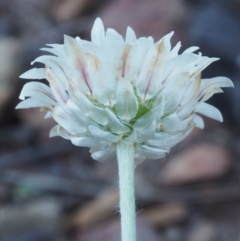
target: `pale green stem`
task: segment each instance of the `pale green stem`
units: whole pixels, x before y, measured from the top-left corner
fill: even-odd
[[[134,149],[133,145],[127,145],[123,143],[119,143],[117,146],[117,155],[119,171],[119,177],[120,199],[120,203],[121,225],[121,233],[122,241],[136,241],[136,219],[135,206],[134,183],[134,170],[135,166],[134,161]]]

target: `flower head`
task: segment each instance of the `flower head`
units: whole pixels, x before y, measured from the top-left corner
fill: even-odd
[[[232,82],[226,77],[217,77],[209,79],[201,79],[201,71],[217,59],[195,54],[197,47],[190,47],[181,54],[177,54],[182,44],[178,43],[175,47],[171,48],[170,38],[172,37],[173,31],[154,44],[153,37],[142,37],[137,39],[133,30],[128,26],[125,39],[113,29],[109,29],[105,32],[102,21],[98,18],[95,22],[91,34],[91,41],[64,36],[64,44],[51,44],[41,50],[49,52],[54,55],[44,55],[37,58],[33,63],[38,62],[45,64],[44,68],[33,68],[19,77],[27,79],[48,79],[49,86],[39,82],[29,82],[24,86],[20,95],[21,102],[16,108],[40,107],[47,112],[46,117],[53,117],[58,124],[51,129],[50,136],[58,135],[70,140],[74,145],[90,147],[93,159],[99,160],[112,159],[115,155],[116,143],[123,142],[134,145],[136,160],[140,161],[146,159],[156,159],[164,157],[170,148],[186,137],[194,127],[203,128],[205,123],[197,113],[199,113],[222,122],[222,116],[219,110],[205,102],[214,94],[222,92],[221,87],[233,87]]]

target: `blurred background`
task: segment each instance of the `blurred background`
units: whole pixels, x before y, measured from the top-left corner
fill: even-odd
[[[117,166],[115,162],[99,163],[91,159],[88,149],[79,148],[60,138],[48,138],[50,128],[54,125],[53,120],[43,120],[43,114],[37,109],[15,110],[15,106],[19,103],[18,97],[25,80],[21,80],[18,76],[30,68],[30,62],[43,53],[38,50],[48,43],[62,43],[64,34],[89,39],[91,27],[96,17],[101,17],[106,27],[112,27],[124,35],[128,24],[136,31],[138,37],[152,35],[156,41],[169,32],[174,30],[173,44],[181,40],[184,49],[193,45],[199,46],[203,54],[212,57],[220,57],[221,60],[213,64],[203,73],[203,77],[226,76],[232,79],[236,89],[226,89],[224,94],[214,96],[210,101],[222,111],[225,123],[218,123],[206,118],[204,130],[195,129],[188,138],[172,149],[171,153],[163,160],[155,161],[146,161],[136,168],[136,193],[138,241],[240,241],[240,114],[240,0],[232,0],[73,0],[0,0],[0,241],[120,241],[118,202],[118,183]]]

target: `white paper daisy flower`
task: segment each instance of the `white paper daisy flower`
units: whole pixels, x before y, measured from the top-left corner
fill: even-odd
[[[125,39],[113,29],[104,30],[103,22],[98,18],[95,22],[91,34],[91,41],[64,36],[64,44],[51,44],[41,50],[49,52],[54,55],[44,55],[37,58],[33,63],[38,62],[43,63],[45,67],[31,69],[19,77],[26,79],[48,79],[49,86],[39,82],[29,82],[24,86],[20,95],[21,102],[16,108],[42,107],[42,110],[47,111],[46,117],[53,117],[57,124],[51,131],[50,136],[60,136],[70,140],[75,145],[89,147],[93,158],[100,161],[114,158],[116,154],[116,146],[120,141],[134,146],[136,160],[141,161],[145,159],[160,159],[176,144],[182,140],[191,132],[194,127],[203,128],[205,123],[198,113],[222,122],[222,116],[219,110],[205,102],[214,94],[222,92],[221,87],[233,87],[231,80],[225,77],[217,77],[209,79],[201,79],[201,71],[218,59],[208,57],[193,53],[199,48],[192,46],[179,55],[180,43],[172,48],[170,41],[173,31],[155,43],[152,37],[145,37],[137,38],[133,30],[128,26]]]

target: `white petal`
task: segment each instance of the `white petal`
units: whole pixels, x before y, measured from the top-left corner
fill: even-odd
[[[66,52],[63,44],[45,44],[50,47],[52,48],[41,48],[40,50],[46,51],[51,53],[57,56],[65,58],[66,56]]]
[[[220,59],[218,58],[214,58],[202,57],[198,59],[198,61],[192,63],[187,67],[192,70],[189,71],[192,77],[193,77],[199,74],[204,69],[209,65],[214,62]]]
[[[92,89],[90,80],[86,68],[86,57],[84,52],[81,46],[78,45],[76,40],[75,39],[68,36],[64,35],[64,42],[69,59],[73,67],[73,68],[76,72],[77,84],[78,84],[81,91],[90,95],[92,95]]]
[[[116,30],[109,28],[108,28],[106,32],[106,44],[113,44],[120,45],[124,43],[124,39],[123,38]]]
[[[223,77],[217,77],[213,78],[207,79],[202,79],[201,82],[201,86],[196,97],[196,100],[200,100],[200,98],[202,102],[205,101],[213,95],[213,94],[222,92],[222,90],[218,87],[234,87],[232,82],[229,78]]]
[[[179,55],[178,54],[178,53],[181,47],[181,42],[178,42],[172,50],[171,50],[169,58],[173,58]]]
[[[90,119],[85,116],[85,113],[81,111],[79,107],[70,99],[69,99],[66,106],[67,106],[68,111],[73,117],[74,115],[74,117],[80,125],[86,127],[90,124],[93,124],[94,122],[90,120]]]
[[[91,33],[91,39],[93,43],[100,45],[104,42],[103,41],[105,34],[104,26],[102,20],[99,18],[97,18],[94,23]]]
[[[50,111],[48,111],[44,117],[45,119],[50,118],[54,117],[52,116],[52,112]]]
[[[200,101],[205,101],[209,98],[215,93],[217,93],[221,92],[221,89],[218,87],[234,87],[232,82],[229,78],[223,77],[214,77],[216,78],[206,79],[202,79],[200,89],[196,98],[198,100],[202,98],[202,97],[204,98]]]
[[[189,104],[191,105],[193,100],[197,98],[196,97],[200,89],[201,83],[201,74],[197,75],[193,78],[192,78],[191,82],[188,87],[185,93],[184,94],[183,98],[182,98],[180,106],[179,111],[181,111],[181,109],[187,107],[185,106]]]
[[[147,141],[152,138],[156,130],[156,121],[154,120],[150,125],[143,130],[139,131],[137,131],[137,141],[138,143],[142,143]]]
[[[156,147],[163,149],[167,148],[167,150],[174,146],[175,145],[180,142],[188,136],[191,132],[193,128],[189,128],[181,132],[175,133],[177,134],[172,134],[165,132],[156,132],[153,137],[153,138],[148,141],[147,142],[148,145]]]
[[[57,51],[53,48],[52,48],[45,47],[40,49],[41,51],[45,51],[53,54],[57,56],[58,51]]]
[[[163,40],[165,44],[165,49],[167,54],[169,54],[169,53],[171,49],[171,44],[170,40],[174,33],[174,31],[172,31],[166,35],[162,38],[162,42]]]
[[[115,152],[114,148],[111,147],[103,150],[102,150],[92,153],[92,155],[91,155],[93,159],[101,162],[104,161],[111,160],[115,160],[116,158],[116,150]]]
[[[201,88],[205,88],[209,86],[216,87],[221,87],[219,88],[226,87],[234,87],[233,83],[229,78],[225,77],[213,77],[215,78],[206,79],[202,79],[202,83]]]
[[[115,69],[116,67],[116,75],[118,79],[122,77],[127,79],[129,78],[128,74],[129,70],[131,67],[133,63],[131,62],[129,62],[133,60],[131,57],[132,51],[132,46],[128,45],[130,44],[126,44],[122,46],[117,53],[116,58]],[[129,80],[131,80],[130,78]]]
[[[166,55],[165,43],[166,42],[163,41],[156,43],[149,51],[146,57],[143,65],[141,69],[138,77],[136,83],[137,90],[139,95],[141,99],[146,100],[150,99],[151,98],[160,90],[161,84],[158,73],[159,73],[164,62]]]
[[[200,48],[196,46],[193,46],[188,48],[184,51],[183,52],[182,54],[186,54],[194,52]]]
[[[105,131],[104,131],[101,129],[95,126],[89,126],[89,130],[93,136],[94,136],[105,141],[110,142],[116,142],[120,140],[121,139],[121,135],[115,135],[109,132]]]
[[[21,109],[32,108],[45,106],[49,106],[49,102],[46,101],[46,98],[40,99],[33,98],[29,98],[19,103],[16,107],[16,109]]]
[[[183,120],[192,114],[197,106],[199,102],[198,102],[194,99],[192,99],[188,101],[185,106],[180,107],[180,108],[177,112],[178,115],[181,120]]]
[[[214,95],[214,94],[219,93],[223,93],[223,90],[220,88],[215,88],[213,89],[212,89],[205,94],[201,100],[201,102],[205,102],[206,101]]]
[[[204,102],[200,102],[197,106],[195,110],[195,112],[197,112],[206,116],[213,119],[217,120],[221,122],[223,121],[223,118],[221,113],[218,109],[211,105]]]
[[[42,63],[51,68],[51,69],[57,77],[57,80],[61,88],[65,88],[66,84],[66,83],[68,80],[69,76],[71,76],[70,67],[68,63],[61,58],[59,58],[55,56],[44,55],[39,57],[32,62],[32,64],[36,62]],[[46,70],[45,71],[46,73]]]
[[[190,79],[188,74],[186,73],[183,73],[175,75],[171,77],[170,77],[167,83],[161,92],[160,95],[165,97],[165,101],[164,112],[168,114],[171,113],[177,109],[187,89],[190,84]]]
[[[176,113],[172,113],[174,114],[169,115],[164,118],[160,120],[161,127],[164,131],[168,132],[166,131],[178,131],[180,128],[181,130],[182,122],[179,117]]]
[[[193,121],[196,127],[200,129],[203,129],[204,127],[204,122],[202,118],[199,116],[197,115],[195,116]]]
[[[58,129],[59,125],[55,125],[50,131],[49,135],[50,139],[52,137],[58,136]]]
[[[164,63],[163,67],[162,68],[161,79],[163,83],[167,82],[170,77],[183,72],[188,72],[189,70],[188,66],[193,62],[199,59],[199,56],[198,56],[194,54],[184,54],[186,55],[181,55],[177,56],[174,58],[170,59]]]
[[[116,99],[116,93],[117,83],[114,76],[112,74],[104,64],[101,60],[94,55],[88,54],[86,57],[87,64],[86,66],[88,74],[92,84],[92,94],[94,98],[95,98],[104,105],[111,106],[115,105]]]
[[[129,120],[133,119],[136,115],[138,110],[138,102],[133,90],[133,88],[130,82],[123,78],[119,80],[117,92],[117,99],[115,107],[116,109],[117,115],[123,120]]]
[[[138,40],[137,38],[137,43],[133,46],[131,47],[131,51],[128,52],[128,57],[126,60],[125,67],[124,76],[132,82],[136,82],[137,77],[141,69],[144,68],[144,60],[149,49],[153,44],[153,41],[149,40],[151,39],[143,38],[139,38]]]
[[[46,68],[46,72],[47,78],[50,84],[52,92],[53,92],[54,96],[58,103],[63,104],[65,104],[69,98],[66,92],[62,87],[58,80],[58,79],[53,72],[47,65]]]
[[[101,125],[105,125],[108,124],[108,119],[107,114],[105,110],[92,104],[83,94],[78,91],[75,93],[78,100],[78,106],[84,114],[86,116],[90,118],[97,123]]]
[[[61,126],[59,124],[58,131],[58,135],[65,139],[70,140],[71,138],[70,134]]]
[[[132,45],[134,45],[136,42],[136,36],[134,30],[130,27],[128,25],[126,35],[126,43]]]
[[[23,100],[22,102],[17,105],[16,109],[22,108],[41,107],[45,106],[46,107],[51,107],[51,106],[56,104],[56,102],[53,96],[49,87],[41,83],[37,82],[30,82],[26,84],[25,84],[22,90],[19,98]],[[24,101],[25,98],[26,97],[31,97],[25,100]]]
[[[159,159],[164,158],[166,154],[166,150],[158,149],[160,148],[155,148],[144,145],[140,145],[137,149],[139,152],[143,154],[146,158],[153,159]]]
[[[126,126],[122,124],[116,116],[110,109],[107,108],[105,109],[108,114],[109,120],[109,126],[112,132],[117,134],[121,134],[126,133],[130,131],[129,127]]]
[[[149,127],[149,123],[152,123],[154,120],[156,113],[152,111],[150,111],[148,112],[136,120],[136,121],[133,126],[135,130],[139,130],[138,131],[145,129],[148,125]]]
[[[58,106],[56,106],[53,111],[53,117],[56,121],[57,122],[65,129],[70,133],[75,135],[80,133],[81,134],[86,132],[86,129],[80,125],[76,119],[68,113],[62,107]]]
[[[54,126],[50,131],[49,136],[51,139],[51,137],[60,136],[65,139],[70,140],[71,138],[71,137],[67,131],[59,125]]]
[[[161,119],[164,114],[165,104],[165,96],[160,93],[156,98],[153,104],[152,108],[152,112],[156,113],[155,114],[157,123],[158,123],[160,119]]]
[[[46,72],[45,68],[33,68],[20,75],[20,78],[27,79],[46,79]]]
[[[43,100],[45,102],[49,103],[49,105],[55,105],[56,103],[56,101],[54,97],[50,88],[46,85],[42,83],[36,82],[30,82],[25,84],[20,94],[19,98],[24,101],[25,97],[32,97],[35,99]]]
[[[72,143],[77,146],[87,147],[91,148],[96,147],[105,148],[110,144],[107,142],[105,142],[98,139],[94,137],[72,137],[71,140]]]

